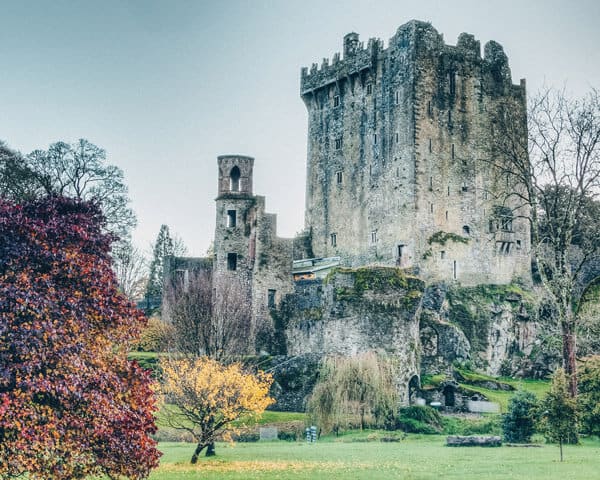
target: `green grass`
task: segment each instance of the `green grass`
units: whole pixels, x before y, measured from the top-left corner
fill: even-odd
[[[194,445],[181,443],[163,443],[158,446],[164,453],[160,467],[151,476],[151,480],[207,479],[238,480],[265,479],[328,479],[357,479],[450,480],[538,480],[585,480],[597,478],[600,470],[600,441],[587,439],[581,446],[565,446],[565,461],[560,464],[558,446],[545,444],[540,448],[513,448],[509,447],[491,448],[457,448],[445,447],[445,436],[411,436],[397,443],[366,442],[367,437],[372,434],[363,433],[359,435],[346,435],[340,438],[327,438],[314,445],[308,445],[302,442],[272,442],[228,445],[217,444],[217,457],[209,459],[202,457],[197,466],[191,466],[189,462]]]
[[[233,424],[237,426],[244,424],[249,426],[252,425],[260,425],[282,423],[294,421],[304,421],[306,418],[306,414],[298,412],[288,412],[266,411],[261,416],[251,419],[241,419]],[[160,409],[156,416],[158,427],[167,427],[168,425],[165,419],[164,410]],[[191,426],[191,422],[187,425]]]
[[[128,357],[130,360],[151,359],[157,359],[161,354],[156,352],[138,351],[133,351],[129,352]]]

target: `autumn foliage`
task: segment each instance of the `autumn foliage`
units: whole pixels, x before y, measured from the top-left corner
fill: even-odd
[[[111,237],[101,232],[104,220],[97,205],[62,198],[50,198],[20,205],[0,200],[0,479],[25,474],[31,479],[72,479],[95,475],[106,475],[110,477],[145,478],[158,461],[159,453],[149,434],[155,431],[153,414],[155,407],[148,373],[127,359],[128,348],[145,322],[141,314],[118,292],[109,257]]]
[[[167,421],[172,427],[186,430],[191,433],[197,442],[197,446],[191,462],[195,463],[202,450],[214,443],[216,436],[221,433],[236,420],[242,417],[249,417],[260,414],[275,401],[267,395],[272,382],[272,376],[263,372],[254,374],[245,372],[240,364],[223,365],[216,361],[207,357],[164,360],[161,364],[163,376],[161,390],[167,403],[163,409]]]

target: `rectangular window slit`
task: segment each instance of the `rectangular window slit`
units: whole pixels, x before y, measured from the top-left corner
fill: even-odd
[[[236,227],[236,210],[227,210],[227,226],[228,228],[232,228]]]
[[[228,253],[227,256],[227,266],[228,270],[233,271],[237,270],[237,254],[235,253]]]
[[[275,308],[276,289],[269,289],[268,291],[267,302],[268,308]]]
[[[336,247],[337,245],[337,234],[335,233],[331,233],[330,236],[330,242],[332,247]]]

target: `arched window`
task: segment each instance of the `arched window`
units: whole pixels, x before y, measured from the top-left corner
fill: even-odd
[[[470,235],[470,227],[466,225],[465,224],[462,228],[463,235],[468,236]]]
[[[240,189],[240,171],[238,167],[234,166],[231,171],[230,174],[230,190],[233,192],[238,192]]]

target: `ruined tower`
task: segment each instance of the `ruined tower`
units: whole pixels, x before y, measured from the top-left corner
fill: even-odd
[[[213,278],[215,295],[235,296],[234,302],[239,308],[248,310],[249,325],[246,333],[247,351],[252,353],[261,346],[260,336],[269,337],[272,324],[269,311],[277,306],[282,296],[292,290],[291,266],[293,255],[293,240],[276,237],[276,215],[265,212],[265,197],[252,194],[254,158],[241,155],[224,155],[218,157],[218,195],[216,199],[216,222],[214,242]],[[221,303],[217,299],[216,306]]]
[[[251,208],[255,204],[252,189],[252,173],[254,161],[252,157],[237,155],[224,155],[218,157],[218,195],[216,199],[216,225],[214,243],[215,257],[214,270],[215,278],[219,279],[234,275],[238,278],[242,277],[245,284],[250,285],[249,273],[253,266],[255,247],[253,243]]]
[[[366,49],[355,32],[344,36],[343,57],[338,54],[301,73],[301,95],[308,111],[308,147],[305,225],[312,233],[312,248],[316,257],[340,256],[344,264],[351,266],[379,264],[411,268],[425,279],[459,281],[464,284],[507,283],[517,277],[530,278],[529,243],[529,225],[520,215],[512,178],[501,176],[491,165],[507,160],[493,147],[494,128],[497,121],[512,122],[526,131],[525,84],[513,85],[507,58],[501,46],[493,41],[486,43],[482,59],[479,42],[470,34],[461,34],[456,46],[446,45],[442,37],[428,22],[412,21],[400,26],[385,49],[381,40],[369,39]]]

